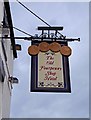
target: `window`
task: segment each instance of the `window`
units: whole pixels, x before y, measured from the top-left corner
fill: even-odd
[[[4,10],[3,25],[2,33],[2,37],[5,37],[6,32],[8,31],[8,25],[7,20],[6,11]],[[4,39],[1,40],[1,41],[3,53],[4,55],[5,61],[7,61],[7,57],[5,47]],[[8,36],[8,33],[7,34]]]
[[[0,57],[0,81],[3,82],[4,82],[5,73],[4,66],[1,56]]]

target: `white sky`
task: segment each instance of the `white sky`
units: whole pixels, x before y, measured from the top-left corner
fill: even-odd
[[[27,49],[30,44],[30,42],[24,41],[18,41],[16,42],[22,45],[22,51],[18,53],[18,57],[14,62],[14,76],[18,77],[20,81],[21,82],[17,85],[12,86],[14,87],[13,91],[11,109],[11,117],[15,117],[20,118],[18,117],[33,118],[65,118],[85,118],[89,117],[89,3],[79,2],[54,2],[47,2],[43,3],[39,2],[27,2],[29,3],[24,3],[26,6],[32,10],[46,21],[51,25],[62,26],[64,26],[64,30],[62,32],[63,35],[74,38],[75,37],[80,37],[81,41],[82,42],[73,42],[69,43],[69,45],[72,49],[73,52],[69,59],[70,61],[70,71],[72,92],[71,94],[65,93],[33,93],[29,92],[30,86],[29,87],[30,80],[30,76],[31,72],[30,69],[31,57],[27,54]],[[12,2],[14,3],[11,3],[11,8],[12,18],[14,26],[19,28],[33,35],[37,33],[38,33],[36,29],[38,26],[43,25],[44,27],[44,23],[43,23],[30,13],[17,3]],[[19,32],[15,31],[15,36],[27,36]]]

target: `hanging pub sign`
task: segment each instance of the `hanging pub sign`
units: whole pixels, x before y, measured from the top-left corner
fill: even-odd
[[[68,58],[71,54],[71,49],[72,48],[68,47],[67,42],[61,42],[45,41],[46,42],[38,41],[32,41],[32,45],[28,48],[28,52],[30,56],[31,54],[31,92],[71,92],[70,82],[69,67],[69,62]]]

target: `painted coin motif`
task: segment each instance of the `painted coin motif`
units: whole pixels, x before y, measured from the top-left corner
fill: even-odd
[[[71,48],[67,46],[62,46],[60,50],[60,52],[61,54],[66,56],[70,56],[72,52]]]
[[[35,45],[30,45],[32,46],[29,46],[28,50],[28,54],[31,55],[37,55],[39,52],[39,47]]]
[[[55,42],[54,42],[50,44],[50,50],[54,52],[59,52],[61,47],[61,45],[59,43]]]
[[[49,44],[46,42],[41,42],[39,45],[39,50],[43,52],[47,52],[49,49]]]

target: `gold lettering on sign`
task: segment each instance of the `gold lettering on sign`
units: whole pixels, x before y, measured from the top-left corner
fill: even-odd
[[[45,87],[60,88],[64,88],[64,83],[63,70],[62,55],[61,56],[60,52],[55,53],[51,51],[49,51],[45,53],[44,52],[40,52],[38,55],[38,87]]]

